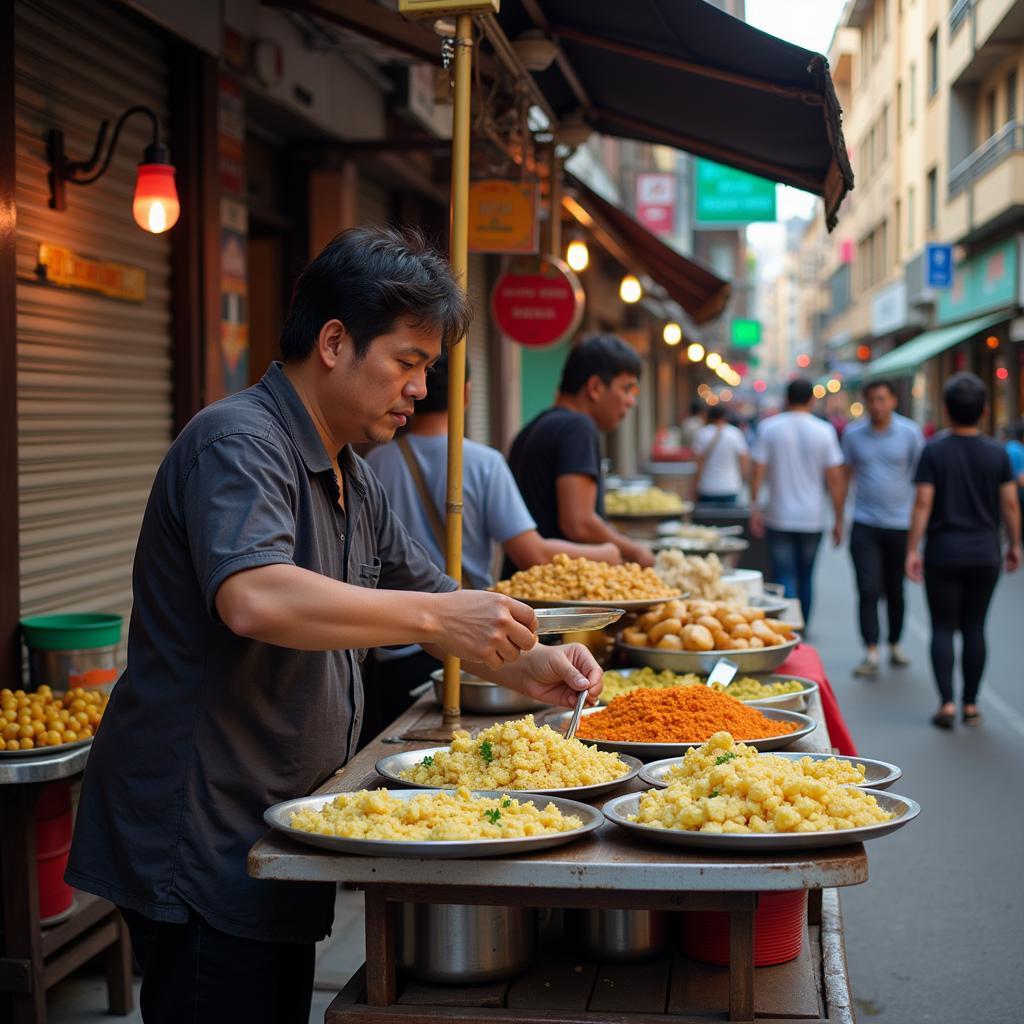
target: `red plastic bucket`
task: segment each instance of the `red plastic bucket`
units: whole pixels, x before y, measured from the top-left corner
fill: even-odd
[[[72,906],[73,891],[64,880],[72,836],[72,813],[69,780],[49,783],[43,790],[36,806],[35,825],[40,918],[44,921],[64,915]]]
[[[807,916],[807,890],[782,892],[764,892],[760,894],[755,920],[754,962],[757,967],[779,964],[795,959],[800,954]],[[687,955],[702,962],[718,965],[729,965],[730,914],[724,912],[703,911],[683,913],[683,945]]]

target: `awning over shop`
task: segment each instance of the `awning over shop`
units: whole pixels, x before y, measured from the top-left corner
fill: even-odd
[[[513,42],[523,31],[539,29],[559,43],[559,54],[548,69],[533,75],[556,116],[563,121],[579,111],[591,128],[606,134],[671,146],[823,196],[828,227],[834,226],[839,205],[854,183],[841,128],[841,113],[825,57],[758,30],[700,0],[503,0],[497,22]]]
[[[868,364],[864,378],[906,376],[914,373],[928,360],[979,333],[1007,319],[1007,313],[1000,313],[985,316],[925,332]]]
[[[563,206],[581,224],[593,233],[600,244],[626,268],[640,267],[651,278],[663,287],[670,297],[680,305],[697,324],[703,324],[722,313],[730,294],[731,286],[702,264],[677,252],[620,208],[604,199],[572,175],[566,175],[570,193],[563,196]]]

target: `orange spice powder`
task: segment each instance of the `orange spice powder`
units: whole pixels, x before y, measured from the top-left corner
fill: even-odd
[[[602,739],[632,742],[704,742],[718,731],[728,731],[737,740],[747,740],[787,734],[799,728],[797,723],[771,720],[756,709],[714,689],[699,685],[659,689],[640,688],[614,698],[604,710],[581,717],[577,732],[579,739]]]

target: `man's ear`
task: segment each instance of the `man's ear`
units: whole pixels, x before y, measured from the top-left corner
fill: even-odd
[[[322,326],[317,339],[316,352],[323,366],[332,370],[342,356],[345,345],[351,343],[351,339],[343,324],[337,318],[326,321]]]
[[[600,399],[606,387],[600,376],[596,374],[592,374],[588,379],[584,387],[584,391],[588,399],[595,402]]]

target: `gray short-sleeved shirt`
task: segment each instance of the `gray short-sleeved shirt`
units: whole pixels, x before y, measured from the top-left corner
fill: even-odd
[[[847,426],[842,438],[843,453],[852,472],[855,490],[854,522],[886,529],[908,530],[914,497],[913,476],[924,445],[922,431],[914,421],[895,413],[886,430],[877,430],[866,416]]]
[[[313,790],[353,753],[364,707],[359,667],[364,651],[296,651],[238,637],[220,622],[213,604],[219,585],[239,570],[275,563],[293,564],[359,586],[438,592],[455,588],[392,513],[380,483],[348,448],[338,455],[345,482],[345,510],[339,508],[336,476],[315,427],[279,364],[274,364],[258,385],[200,411],[172,445],[154,481],[136,551],[127,669],[118,682],[90,753],[67,877],[69,883],[157,920],[184,922],[190,906],[223,931],[243,937],[280,941],[314,941],[328,933],[333,913],[333,886],[252,880],[246,873],[247,850],[265,830],[261,817],[266,806]]]

